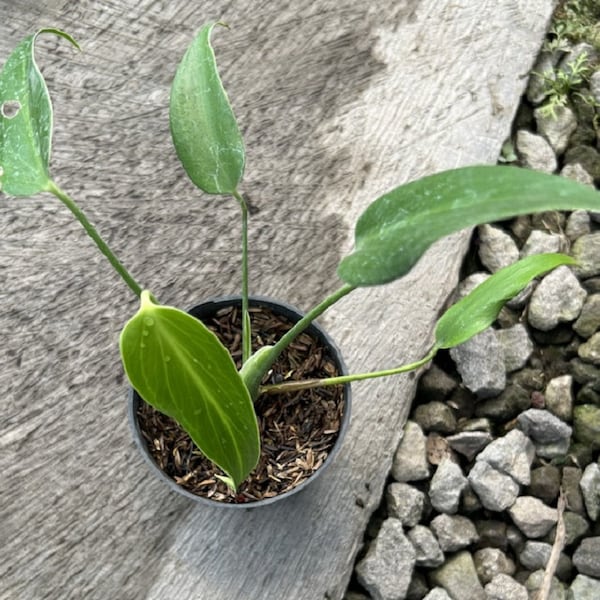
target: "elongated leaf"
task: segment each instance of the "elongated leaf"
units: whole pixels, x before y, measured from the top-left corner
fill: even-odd
[[[48,169],[51,149],[52,125],[52,107],[46,84],[35,62],[34,49],[36,38],[43,33],[51,33],[63,37],[79,48],[74,39],[67,34],[56,29],[43,29],[26,38],[16,47],[7,60],[0,75],[0,190],[15,196],[28,196],[48,189],[50,178]]]
[[[260,451],[258,425],[250,396],[229,354],[213,333],[198,320],[184,312],[174,308],[155,304],[148,291],[143,291],[141,298],[141,306],[138,312],[124,327],[120,340],[121,355],[127,376],[142,398],[161,412],[173,418],[186,430],[203,454],[225,471],[237,487],[257,464]]]
[[[209,194],[232,194],[236,189],[243,175],[245,156],[243,142],[237,123],[219,76],[213,50],[210,44],[210,35],[215,24],[203,26],[180,62],[171,88],[170,107],[170,124],[172,137],[177,154],[186,172],[195,185]]]
[[[338,274],[343,281],[355,286],[366,286],[386,283],[405,275],[433,242],[449,234],[474,225],[505,219],[518,215],[548,210],[573,210],[577,209],[600,210],[600,194],[592,188],[564,178],[515,167],[503,166],[473,166],[443,172],[400,186],[372,203],[358,220],[355,231],[355,250],[338,265]]]
[[[561,265],[576,264],[575,260],[567,255],[559,254],[541,254],[528,257],[498,271],[492,275],[463,298],[447,310],[438,321],[435,330],[435,343],[438,348],[448,348],[461,344],[488,327],[494,322],[505,302],[520,292],[532,279]]]

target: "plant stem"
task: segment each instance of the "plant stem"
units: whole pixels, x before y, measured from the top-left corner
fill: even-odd
[[[433,359],[438,349],[435,345],[426,356],[415,362],[392,369],[385,370],[366,373],[354,374],[321,379],[312,379],[300,381],[285,382],[280,384],[274,384],[260,387],[258,391],[262,394],[270,394],[283,393],[318,387],[338,385],[369,379],[394,375],[415,370]]]
[[[112,266],[139,299],[142,291],[141,287],[135,280],[117,258],[79,207],[70,197],[51,180],[48,186],[48,191],[55,195],[72,213],[77,219],[91,238],[96,244],[101,253],[107,258]]]
[[[233,193],[233,195],[240,205],[242,212],[242,363],[245,363],[251,354],[251,328],[249,315],[248,296],[248,234],[248,210],[246,201],[236,189]]]

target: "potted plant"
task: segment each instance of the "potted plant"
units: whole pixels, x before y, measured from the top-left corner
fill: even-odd
[[[382,285],[403,277],[433,242],[459,229],[532,212],[550,210],[600,210],[600,197],[596,191],[566,179],[508,166],[472,166],[441,172],[397,187],[374,201],[359,218],[355,231],[355,249],[338,264],[339,289],[302,315],[277,310],[249,297],[248,250],[248,207],[240,189],[246,155],[240,131],[218,73],[210,39],[215,23],[202,26],[180,62],[171,87],[170,124],[175,151],[188,177],[202,192],[230,197],[239,204],[242,223],[241,294],[229,308],[214,302],[186,311],[161,304],[152,292],[143,288],[120,262],[72,198],[50,177],[49,168],[52,128],[52,108],[45,82],[34,60],[34,45],[38,34],[57,34],[78,47],[70,35],[55,29],[44,29],[24,39],[9,56],[0,75],[0,184],[5,194],[22,197],[48,191],[68,207],[140,302],[139,311],[125,324],[120,337],[120,354],[132,388],[130,411],[143,448],[163,448],[166,437],[174,440],[165,460],[179,462],[190,458],[188,472],[173,476],[179,485],[194,477],[211,481],[206,497],[229,506],[259,505],[287,495],[305,485],[301,479],[278,494],[271,490],[258,501],[249,491],[266,449],[276,446],[275,436],[263,428],[264,413],[293,406],[299,421],[290,430],[310,429],[318,419],[310,411],[313,405],[324,404],[338,430],[332,432],[319,425],[331,437],[327,452],[334,453],[349,416],[349,384],[354,381],[405,373],[428,363],[440,349],[458,345],[492,324],[503,304],[537,276],[574,260],[565,254],[546,254],[528,257],[498,272],[449,309],[436,323],[435,338],[428,354],[409,363],[370,373],[348,374],[314,321],[328,308],[358,287]],[[313,453],[295,459],[306,464],[307,481],[327,462]],[[288,356],[288,365],[277,369],[278,360],[301,346],[306,352],[301,358]],[[314,362],[323,359],[314,373],[305,364]],[[312,395],[337,390],[338,397]],[[279,398],[278,409],[273,408],[270,398]],[[153,464],[160,466],[161,458],[154,456]],[[261,403],[267,407],[261,414],[257,409]],[[271,328],[261,330],[266,320]],[[295,444],[287,440],[287,451]]]

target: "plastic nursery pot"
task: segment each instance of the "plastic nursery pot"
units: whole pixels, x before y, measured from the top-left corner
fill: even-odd
[[[214,475],[222,473],[202,456],[184,431],[173,421],[146,404],[136,391],[131,389],[129,395],[128,415],[135,441],[154,474],[176,492],[192,500],[215,507],[235,508],[253,508],[274,503],[301,491],[320,476],[332,462],[342,443],[349,424],[351,408],[351,384],[281,394],[260,396],[255,404],[261,431],[261,458],[257,467],[240,487],[236,496],[230,493]],[[269,375],[269,383],[281,381],[291,371],[297,371],[301,379],[348,374],[339,350],[324,330],[313,322],[281,355]],[[241,315],[241,298],[235,296],[211,299],[187,311],[213,329],[237,361],[240,355]],[[253,351],[260,345],[271,344],[304,315],[289,305],[261,297],[251,297],[249,301],[252,329]],[[290,435],[284,438],[286,430]]]

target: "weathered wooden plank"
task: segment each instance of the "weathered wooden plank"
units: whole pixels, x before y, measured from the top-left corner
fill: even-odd
[[[219,62],[247,141],[249,159],[244,185],[258,211],[252,218],[252,291],[283,298],[306,309],[338,286],[333,274],[339,258],[352,246],[352,224],[369,201],[398,183],[444,168],[496,159],[551,12],[552,0],[431,0],[372,3],[297,0],[291,5],[143,0],[80,2],[69,0],[24,1],[0,0],[0,56],[5,57],[16,41],[39,26],[56,25],[74,34],[84,46],[82,55],[48,39],[38,53],[55,100],[56,133],[53,171],[57,180],[77,198],[132,271],[165,302],[186,306],[208,295],[236,292],[239,236],[236,205],[200,197],[182,175],[170,146],[167,118],[168,87],[176,64],[196,28],[209,19],[224,18],[233,28],[215,36]],[[382,380],[355,386],[354,414],[347,442],[328,475],[307,491],[275,507],[230,515],[194,506],[169,494],[148,472],[133,447],[125,420],[125,386],[117,352],[118,331],[136,304],[63,209],[47,197],[0,201],[0,332],[5,352],[0,384],[3,393],[0,468],[4,476],[0,494],[0,594],[6,598],[67,598],[330,599],[342,597],[368,516],[377,505],[413,392],[414,379]],[[454,283],[467,236],[463,233],[438,245],[408,278],[389,287],[356,291],[323,319],[354,370],[390,365],[417,357],[426,347],[437,312]]]

